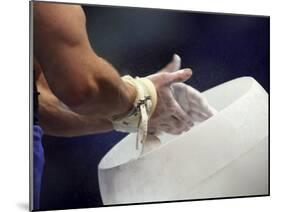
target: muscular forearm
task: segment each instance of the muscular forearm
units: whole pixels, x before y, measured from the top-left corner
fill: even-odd
[[[112,130],[112,126],[111,122],[105,119],[99,119],[95,117],[91,116],[84,116],[76,113],[72,111],[52,94],[47,85],[43,81],[41,76],[38,82],[38,88],[40,93],[39,98],[40,106],[39,104],[40,124],[42,127],[45,134],[56,136],[60,136],[69,137],[97,133],[104,132]]]
[[[99,57],[90,49],[80,47],[76,50],[66,50],[70,53],[56,53],[59,55],[42,61],[42,66],[49,85],[54,94],[63,102],[76,112],[83,115],[88,115],[95,114],[96,117],[105,118],[110,118],[114,115],[117,115],[125,113],[130,109],[135,98],[135,89],[122,81],[117,71],[107,62],[103,59]],[[82,54],[82,58],[78,56]]]
[[[39,112],[40,114],[40,125],[42,126],[44,133],[49,135],[58,136],[70,137],[97,133],[106,132],[112,130],[112,123],[107,120],[103,119],[99,119],[83,116],[68,110],[62,109],[56,105],[48,104],[41,103]]]
[[[135,89],[122,81],[117,71],[108,63],[99,57],[92,49],[88,39],[85,23],[86,23],[85,16],[81,7],[72,5],[52,4],[45,4],[41,3],[34,3],[34,53],[39,62],[42,67],[44,74],[53,93],[63,102],[76,112],[83,115],[90,115],[95,114],[95,117],[110,119],[114,116],[126,113],[132,106],[135,96]]]
[[[84,61],[87,65],[83,67],[85,72],[87,72],[87,80],[78,83],[84,83],[85,90],[78,91],[76,95],[80,95],[80,98],[73,98],[71,97],[70,101],[65,100],[64,102],[74,111],[82,115],[95,114],[95,117],[106,118],[111,118],[115,115],[125,114],[126,112],[130,110],[136,97],[136,89],[129,84],[125,83],[121,80],[120,76],[113,66],[106,61],[102,58],[97,56],[91,56],[92,52],[89,57],[85,56],[85,61]],[[82,61],[77,61],[78,64]],[[88,83],[88,86],[85,84]]]

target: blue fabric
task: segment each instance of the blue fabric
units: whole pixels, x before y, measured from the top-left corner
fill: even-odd
[[[45,164],[42,179],[40,202],[40,210],[53,210],[102,206],[102,202],[99,189],[98,176],[98,172],[97,167],[102,157],[118,142],[128,134],[112,131],[111,132],[66,138],[43,135],[42,142],[44,148]]]
[[[43,170],[44,162],[44,152],[42,144],[42,137],[43,133],[41,127],[38,125],[34,125],[33,128],[33,201],[33,206],[34,210],[38,210],[40,207],[40,199],[41,181]]]

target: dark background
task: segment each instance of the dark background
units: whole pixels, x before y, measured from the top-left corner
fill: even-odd
[[[265,17],[202,13],[165,10],[117,7],[85,6],[83,8],[86,14],[88,35],[93,48],[98,54],[109,61],[122,74],[130,74],[134,76],[145,76],[157,71],[170,61],[174,52],[182,57],[182,67],[192,67],[194,75],[187,83],[201,91],[235,78],[243,76],[253,76],[269,93],[269,18]],[[127,134],[111,132],[109,133],[69,138],[64,138],[45,136],[43,142],[46,160],[43,177],[41,196],[41,209],[55,209],[89,207],[102,206],[98,185],[97,172],[97,166],[100,160],[110,148]]]

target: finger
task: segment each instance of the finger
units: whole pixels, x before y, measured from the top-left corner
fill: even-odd
[[[187,95],[187,91],[186,87],[183,87],[184,83],[175,83],[171,85],[172,92],[175,98],[178,103],[183,109],[186,113],[189,111],[189,100]]]
[[[169,116],[171,117],[168,117],[164,120],[163,121],[159,126],[159,129],[169,133],[171,132],[184,131],[182,130],[186,127],[184,123],[185,122],[183,122],[179,120],[175,117],[173,116]]]
[[[193,122],[192,124],[188,123],[189,124],[183,124],[182,126],[178,127],[170,126],[166,124],[164,124],[160,126],[159,127],[160,130],[165,132],[168,133],[176,135],[180,134],[189,130],[191,130],[189,129],[193,126]]]
[[[200,121],[204,120],[210,117],[216,113],[216,110],[209,105],[206,98],[198,91],[190,86],[187,85],[182,83],[176,83],[171,86],[174,90],[174,94],[181,93],[179,92],[183,89],[187,90],[186,91],[183,95],[176,95],[176,99],[187,113],[195,111],[197,115],[203,113],[201,114],[203,115],[195,118],[199,120]]]
[[[186,121],[190,120],[188,115],[187,114],[175,99],[171,104],[171,115],[175,117],[179,120],[184,122],[188,122]],[[171,99],[174,99],[173,94],[171,92],[167,95],[169,95]]]
[[[172,131],[172,127],[168,125],[164,124],[166,125],[160,125],[159,128],[160,131],[168,132],[168,133]]]
[[[161,127],[166,129],[171,128],[176,128],[181,130],[179,131],[184,131],[188,129],[189,129],[194,126],[194,122],[193,124],[192,119],[189,115],[188,118],[188,120],[180,120],[176,117],[173,115],[170,116],[165,118],[165,119],[162,124],[160,124]]]
[[[187,121],[189,122],[185,122],[182,128],[179,129],[179,130],[181,133],[189,131],[194,125],[195,124],[191,121]]]
[[[171,115],[168,119],[166,123],[168,123],[172,129],[178,129],[183,128],[184,124],[184,122],[176,117],[177,116]]]
[[[161,70],[164,72],[174,72],[178,70],[179,70],[179,69],[181,65],[181,59],[176,53],[175,55],[174,53],[173,58],[170,63],[169,63]]]
[[[197,103],[201,101],[201,98],[203,98],[202,95],[199,91],[188,85],[185,85],[185,86],[187,90],[186,95],[187,93],[187,99],[192,102],[195,103]]]
[[[171,133],[170,134],[176,135],[180,135],[182,132],[178,130],[173,130],[169,132]]]
[[[196,102],[192,102],[190,103],[191,107],[191,110],[195,110],[201,113],[205,114],[209,117],[210,117],[216,114],[217,112],[214,108],[210,106],[205,98],[201,98],[203,99],[200,99]]]
[[[182,127],[183,128],[179,128],[180,133],[181,132],[185,132],[188,131],[194,126],[193,122],[189,121],[190,122],[185,122]]]
[[[208,113],[205,108],[203,109],[196,103],[197,104],[193,103],[190,103],[190,107],[188,113],[189,115],[193,112],[200,114],[205,117],[208,118],[212,116],[212,114]]]
[[[190,122],[189,120],[186,124],[186,127],[189,129],[193,127],[194,126],[194,122],[192,120],[190,116]]]
[[[181,134],[181,131],[180,131],[176,129],[173,129],[169,128],[164,130],[163,131],[170,134],[177,135]]]
[[[204,121],[209,118],[209,117],[201,113],[193,111],[189,112],[189,114],[193,122],[200,122]]]
[[[169,132],[172,134],[178,135],[183,133],[184,132],[188,131],[189,129],[190,131],[190,128],[184,127],[180,128],[173,129],[172,131]]]
[[[190,130],[192,127],[185,126],[182,130],[182,132],[186,132]]]
[[[218,112],[215,108],[210,105],[209,104],[209,109],[212,115],[216,115]]]
[[[187,95],[190,102],[191,107],[197,107],[201,113],[204,113],[210,117],[211,116],[215,115],[217,112],[214,108],[210,106],[206,98],[198,91],[190,86],[188,86],[188,90]]]
[[[190,69],[184,69],[171,73],[167,74],[166,77],[165,81],[166,85],[169,85],[173,83],[183,82],[189,79],[192,75],[192,70]]]
[[[170,133],[171,134],[174,130],[172,126],[165,124],[161,124],[160,126],[159,124],[158,130],[163,132]]]

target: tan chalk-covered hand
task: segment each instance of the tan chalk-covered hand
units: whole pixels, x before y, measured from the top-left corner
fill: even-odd
[[[217,111],[210,105],[205,97],[197,90],[190,86],[183,83],[176,83],[172,85],[172,88],[174,96],[177,101],[192,120],[192,122],[201,122],[209,118],[217,113]]]
[[[157,134],[164,131],[165,132],[173,134],[179,134],[186,131],[192,127],[192,123],[191,119],[184,110],[178,103],[173,94],[171,87],[172,84],[186,81],[191,77],[192,73],[191,69],[185,69],[179,70],[181,61],[179,55],[174,55],[172,61],[157,73],[146,77],[153,82],[157,92],[157,103],[156,108],[149,121],[148,126],[148,133],[153,134]]]

